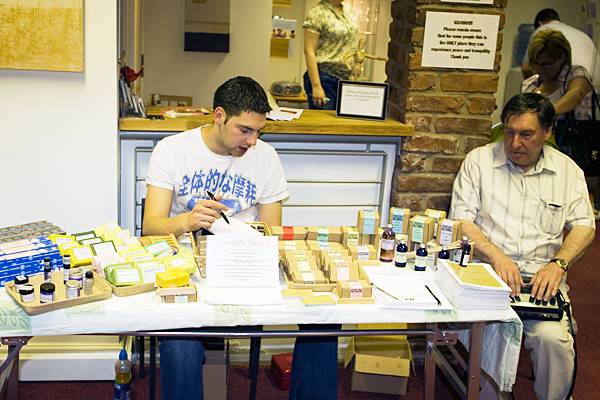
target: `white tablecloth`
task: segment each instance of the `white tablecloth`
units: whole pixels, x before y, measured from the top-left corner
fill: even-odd
[[[496,382],[502,390],[509,392],[515,381],[522,331],[522,323],[511,308],[504,310],[401,310],[381,309],[376,305],[305,306],[299,299],[287,298],[282,305],[264,306],[254,306],[208,305],[202,301],[203,283],[195,276],[194,281],[198,288],[199,301],[194,303],[162,303],[155,291],[127,297],[112,297],[108,299],[58,310],[30,317],[1,287],[0,292],[0,337],[21,336],[37,336],[126,332],[130,331],[176,329],[180,328],[242,326],[249,325],[283,325],[313,323],[340,323],[344,324],[396,322],[415,323],[448,322],[501,321],[485,329],[482,357],[482,367]]]

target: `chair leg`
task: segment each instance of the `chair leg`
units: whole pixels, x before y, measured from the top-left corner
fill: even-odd
[[[261,337],[252,337],[250,340],[250,348],[249,371],[249,377],[251,380],[250,394],[249,395],[250,400],[255,400],[256,398],[257,383],[259,368]]]

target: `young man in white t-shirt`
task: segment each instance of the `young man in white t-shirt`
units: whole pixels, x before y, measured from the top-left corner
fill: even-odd
[[[282,200],[289,196],[286,179],[280,160],[272,146],[258,139],[259,133],[266,125],[266,114],[270,109],[266,94],[258,83],[247,77],[237,77],[227,81],[216,90],[213,102],[213,123],[168,137],[158,143],[152,154],[147,179],[147,190],[143,226],[144,235],[180,234],[210,227],[220,216],[220,210],[230,217],[245,221],[261,220],[271,225],[282,225]],[[337,394],[337,337],[310,337],[297,339],[295,347],[291,399],[335,399]],[[161,398],[165,400],[185,399],[198,400],[203,398],[202,368],[205,351],[201,341],[193,338],[161,338],[160,348]],[[213,193],[217,201],[211,199],[208,192]],[[300,329],[311,329],[307,325]]]

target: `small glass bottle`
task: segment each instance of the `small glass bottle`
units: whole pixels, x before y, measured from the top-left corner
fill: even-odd
[[[395,235],[392,229],[392,225],[388,224],[386,229],[383,231],[380,242],[380,261],[385,262],[392,262],[394,259],[395,239]]]
[[[70,280],[66,282],[65,287],[65,297],[68,299],[78,298],[80,296],[80,292],[81,288],[79,282],[74,280]]]
[[[29,279],[27,275],[23,274],[20,275],[18,275],[14,278],[14,282],[15,288],[18,292],[22,286],[29,284]]]
[[[65,284],[70,278],[70,255],[66,254],[63,257],[63,280]]]
[[[397,246],[396,245],[395,259],[394,257],[395,266],[398,267],[402,268],[406,267],[407,261],[407,257],[408,247],[405,239],[401,239]]]
[[[18,291],[20,295],[21,301],[24,303],[28,303],[34,301],[35,296],[34,295],[34,286],[29,284],[24,284],[19,287]]]
[[[442,249],[438,254],[438,259],[449,260],[450,256],[450,254],[448,250],[448,246],[444,245],[443,247],[442,245]]]
[[[94,283],[93,272],[88,270],[85,273],[83,284],[83,294],[87,296],[87,295],[91,295],[93,292],[93,287]]]
[[[457,263],[460,263],[462,257],[462,253],[465,241],[468,241],[468,237],[467,236],[463,236],[462,240],[460,242],[460,246],[459,248],[455,250],[453,261]]]
[[[52,283],[45,282],[47,283],[42,283],[40,286],[40,303],[51,303],[54,301],[55,295],[55,285]]]
[[[471,252],[471,246],[469,242],[467,237],[465,235],[463,242],[463,243],[460,262],[459,263],[462,267],[466,267],[469,262],[470,262]]]
[[[83,274],[80,269],[81,268],[72,268],[70,272],[70,280],[73,280],[77,282],[80,288],[83,286]]]
[[[44,258],[43,263],[44,278],[44,282],[51,282],[52,280],[52,263],[50,258]]]
[[[415,266],[414,267],[415,271],[424,271],[426,270],[427,262],[427,257],[428,253],[426,247],[427,246],[423,243],[422,242],[416,252],[415,262]]]

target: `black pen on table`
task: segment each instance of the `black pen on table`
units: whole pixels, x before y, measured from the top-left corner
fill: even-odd
[[[223,218],[227,224],[231,224],[230,223],[228,219],[224,213],[220,210],[218,210],[219,213]],[[213,193],[209,191],[207,191],[208,196],[212,199],[212,200],[217,201]]]
[[[434,298],[437,302],[438,307],[439,306],[441,305],[441,301],[439,299],[433,292],[429,287],[428,285],[424,285],[425,287],[428,291]]]

